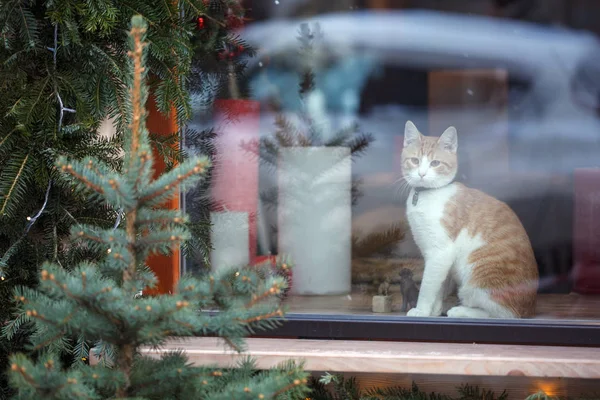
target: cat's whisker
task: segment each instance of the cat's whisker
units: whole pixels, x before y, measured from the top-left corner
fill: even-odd
[[[395,196],[399,197],[404,196],[405,192],[409,192],[411,187],[405,177],[401,177],[393,183],[396,184],[400,183],[396,187],[395,192]]]
[[[410,191],[410,185],[406,181],[402,183],[403,184],[399,186],[399,194],[404,194],[404,192],[409,191]]]
[[[400,194],[404,186],[402,181],[400,180],[398,180],[394,182],[394,195],[397,196]],[[399,185],[397,184],[400,183]]]

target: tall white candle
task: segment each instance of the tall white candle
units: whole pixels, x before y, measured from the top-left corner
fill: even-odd
[[[279,253],[289,255],[294,264],[294,273],[292,293],[304,295],[332,295],[349,293],[351,286],[351,162],[350,149],[345,147],[295,147],[281,149],[279,162],[278,243]]]
[[[249,263],[249,216],[247,212],[211,212],[210,216],[212,225],[211,236],[212,251],[210,256],[211,262],[211,266],[213,271],[238,267],[245,266]]]

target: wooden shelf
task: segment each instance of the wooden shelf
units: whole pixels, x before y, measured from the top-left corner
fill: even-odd
[[[466,344],[353,341],[306,340],[290,339],[247,339],[247,351],[241,354],[228,350],[223,341],[213,338],[188,338],[173,340],[161,349],[144,349],[143,354],[156,357],[165,351],[184,350],[191,363],[198,365],[216,365],[220,367],[232,366],[241,358],[250,356],[256,360],[259,368],[268,369],[283,361],[291,359],[304,360],[306,371],[320,371],[362,373],[423,374],[477,376],[517,376],[541,378],[575,378],[600,379],[600,348],[587,348]]]
[[[372,296],[355,291],[351,295],[335,296],[291,296],[285,301],[289,313],[316,314],[376,315],[390,317],[401,317],[407,314],[400,311],[402,298],[393,291],[393,313],[385,314],[377,314],[372,312]],[[581,295],[574,293],[570,294],[538,294],[536,314],[534,319],[543,320],[578,320],[583,321],[600,320],[600,296]],[[450,298],[450,303],[455,304],[458,300]]]

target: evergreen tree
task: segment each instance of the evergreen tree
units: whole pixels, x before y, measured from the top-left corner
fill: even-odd
[[[248,152],[257,156],[263,165],[272,169],[277,168],[280,150],[289,147],[348,147],[354,160],[366,152],[374,140],[373,135],[361,132],[358,124],[352,123],[335,130],[333,124],[327,116],[323,91],[319,86],[315,78],[318,72],[332,62],[330,52],[323,43],[323,32],[317,22],[312,28],[306,23],[301,23],[297,38],[299,44],[298,57],[296,61],[299,80],[298,95],[301,101],[297,112],[286,114],[280,105],[273,100],[273,108],[280,111],[275,120],[276,131],[271,135],[262,138],[257,142],[248,143],[245,147]],[[261,192],[261,199],[267,206],[276,207],[278,200],[278,189]],[[352,187],[352,201],[354,205],[360,196],[360,180],[353,178]],[[382,233],[392,237],[395,232],[387,232]],[[285,61],[290,57],[286,54]]]
[[[334,375],[327,373],[319,379],[312,378],[309,385],[311,389],[311,398],[314,400],[508,400],[508,393],[505,391],[498,395],[491,391],[474,386],[464,384],[456,388],[458,397],[435,393],[428,393],[421,390],[414,382],[410,388],[405,388],[400,386],[396,386],[380,388],[370,388],[366,390],[362,390],[354,377],[346,378],[341,375]]]
[[[189,116],[191,107],[187,87],[193,60],[203,59],[203,68],[224,81],[230,71],[226,68],[230,60],[221,56],[224,46],[246,49],[230,31],[242,22],[244,11],[237,0],[189,0],[178,2],[158,0],[0,0],[0,154],[0,304],[0,320],[4,325],[4,335],[0,342],[0,369],[8,365],[8,352],[23,348],[29,325],[19,319],[7,324],[13,311],[11,304],[13,288],[18,285],[35,286],[39,266],[45,259],[64,266],[75,265],[78,261],[98,259],[102,254],[91,248],[72,244],[68,236],[72,225],[91,223],[107,229],[119,225],[121,211],[75,190],[53,166],[58,156],[73,158],[95,157],[116,172],[121,166],[120,152],[125,126],[122,116],[128,115],[127,70],[128,60],[126,34],[132,15],[141,13],[153,28],[147,39],[151,42],[147,62],[152,71],[149,82],[153,98],[162,113],[174,113],[178,122],[183,123]],[[176,147],[177,132],[161,137],[150,132],[150,141],[171,164],[184,156]],[[99,125],[108,118],[115,123],[116,135],[112,140],[98,136]],[[85,353],[85,344],[64,339],[58,345],[64,349]],[[196,243],[204,243],[208,230],[197,230]],[[0,399],[5,397],[6,381],[0,376]]]
[[[285,279],[266,276],[261,269],[243,268],[212,275],[203,280],[185,278],[180,281],[175,294],[135,299],[137,291],[156,282],[155,276],[144,265],[144,261],[151,252],[165,253],[190,237],[185,215],[178,211],[156,208],[182,188],[196,183],[211,163],[204,157],[190,158],[157,179],[153,179],[153,156],[145,124],[147,91],[145,58],[147,46],[145,40],[146,24],[142,16],[133,16],[130,36],[131,52],[129,114],[123,116],[126,128],[123,173],[116,173],[108,165],[93,157],[76,160],[60,157],[56,163],[57,170],[68,176],[77,189],[125,212],[122,226],[115,229],[83,224],[72,227],[73,240],[80,245],[105,253],[105,257],[99,263],[82,262],[68,270],[48,261],[41,268],[39,290],[22,287],[15,292],[22,318],[35,324],[38,329],[31,345],[43,351],[66,335],[81,335],[100,342],[97,347],[113,350],[100,353],[105,362],[94,366],[78,365],[62,370],[59,360],[50,351],[42,353],[36,362],[20,354],[11,357],[10,376],[20,399],[121,398],[154,399],[241,399],[299,398],[305,391],[306,375],[299,366],[289,363],[275,369],[258,373],[251,362],[242,363],[237,369],[220,370],[206,366],[192,367],[182,353],[170,353],[157,360],[142,356],[139,349],[145,346],[160,346],[170,336],[217,335],[238,350],[243,344],[242,337],[252,330],[272,327],[277,321],[270,318],[283,316],[277,295],[286,287]],[[220,311],[214,315],[198,311],[216,306]]]

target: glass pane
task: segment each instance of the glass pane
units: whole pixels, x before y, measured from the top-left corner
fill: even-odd
[[[197,273],[284,258],[292,284],[286,300],[291,312],[300,313],[461,318],[532,318],[544,320],[600,320],[600,63],[600,3],[594,0],[328,0],[253,0],[242,3],[250,11],[240,37],[256,49],[256,56],[245,58],[246,73],[231,80],[228,91],[211,92],[205,83],[215,79],[200,55],[191,85],[197,107],[185,137],[188,151],[214,151],[215,167],[210,181],[186,194],[186,207],[201,231],[211,237],[212,251],[194,250],[186,259],[186,272]],[[214,62],[226,65],[230,58],[226,53]]]

